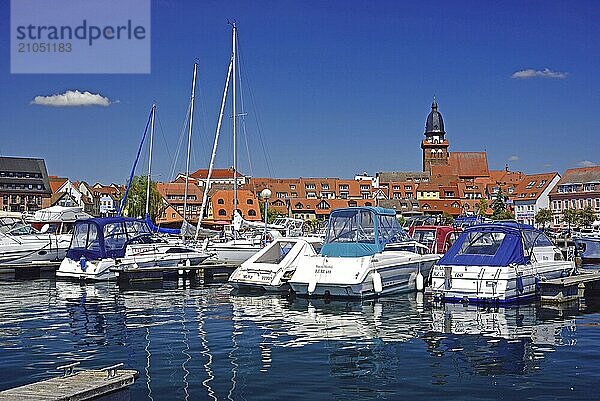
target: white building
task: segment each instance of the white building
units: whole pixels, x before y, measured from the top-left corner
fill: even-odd
[[[549,195],[551,191],[560,179],[560,175],[555,172],[551,173],[547,173],[531,175],[526,175],[520,183],[515,187],[514,192],[511,197],[514,205],[515,219],[520,223],[535,225],[535,215],[542,209],[549,209],[550,205]]]

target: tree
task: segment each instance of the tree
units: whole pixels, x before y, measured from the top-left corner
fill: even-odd
[[[500,189],[497,193],[495,198],[492,203],[491,207],[493,210],[492,219],[497,220],[507,220],[514,219],[514,215],[506,209],[506,205],[505,198]]]
[[[124,213],[125,215],[138,218],[145,217],[146,198],[147,188],[147,176],[134,176],[128,193]],[[157,189],[156,182],[151,181],[150,192],[149,213],[150,217],[154,222],[156,217],[163,207],[163,199]]]
[[[451,225],[454,221],[454,217],[449,213],[447,212],[443,212],[442,217],[442,223],[447,225]]]
[[[406,222],[406,218],[402,215],[397,215],[397,219],[400,225],[400,226],[404,226],[404,225]]]
[[[593,209],[589,206],[588,206],[583,209],[578,210],[578,212],[579,224],[585,227],[589,227],[596,219],[596,217]]]
[[[579,225],[579,214],[576,209],[564,209],[562,214],[563,214],[562,220],[569,225],[569,230],[571,227],[575,227]]]
[[[536,224],[540,225],[544,228],[546,228],[546,225],[551,222],[553,217],[552,212],[549,208],[542,208],[537,212],[535,216],[535,220]]]
[[[488,199],[483,198],[482,199],[481,198],[477,204],[476,203],[475,210],[476,214],[480,216],[485,216],[488,208],[489,206],[487,200]]]
[[[273,223],[275,219],[279,217],[280,215],[273,207],[269,207],[268,210],[268,218],[267,216],[268,223]],[[259,202],[259,206],[261,215],[261,219],[264,223],[265,215],[264,211],[265,207],[265,202]]]

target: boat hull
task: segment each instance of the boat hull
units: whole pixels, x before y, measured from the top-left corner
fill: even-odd
[[[591,238],[581,237],[579,238],[573,238],[574,243],[575,242],[578,254],[582,258],[582,263],[587,264],[591,264],[600,263],[600,237],[593,237]]]
[[[428,277],[434,263],[439,259],[439,255],[414,255],[410,256],[402,255],[393,255],[400,252],[385,252],[381,254],[358,258],[330,257],[317,256],[306,261],[312,264],[313,268],[302,268],[306,273],[299,277],[295,274],[289,283],[293,291],[300,297],[319,298],[357,298],[364,299],[385,296],[405,292],[411,292],[416,290],[416,278],[419,271],[424,278]],[[381,290],[377,289],[375,285],[377,273],[381,279]],[[392,255],[384,255],[388,253]]]
[[[68,258],[64,259],[56,273],[57,277],[61,278],[96,281],[113,280],[117,278],[116,273],[110,269],[117,268],[137,268],[141,269],[151,267],[171,267],[181,265],[198,265],[208,258],[209,254],[197,252],[167,253],[162,252],[158,249],[154,250],[143,249],[139,247],[130,249],[130,254],[120,259],[115,259],[109,258],[96,261],[85,261],[85,265],[82,269],[83,262],[79,260],[75,261]]]
[[[26,236],[29,238],[2,238],[0,245],[0,265],[10,266],[11,265],[17,265],[21,266],[41,262],[49,262],[53,261],[58,262],[64,258],[69,247],[71,235],[45,235],[36,235],[34,236]]]
[[[433,295],[435,299],[452,302],[499,303],[508,303],[529,300],[537,296],[540,282],[569,275],[574,270],[574,263],[567,261],[556,261],[523,265],[501,266],[447,266],[443,265],[435,266],[432,275],[431,286]]]

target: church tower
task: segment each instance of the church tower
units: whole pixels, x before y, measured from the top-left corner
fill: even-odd
[[[431,172],[431,165],[447,165],[449,156],[448,149],[449,144],[445,137],[444,125],[442,116],[438,111],[437,101],[434,99],[431,107],[431,111],[427,117],[425,131],[425,139],[422,140],[421,146],[423,153],[423,172]]]

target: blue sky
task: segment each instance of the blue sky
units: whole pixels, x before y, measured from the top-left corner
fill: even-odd
[[[597,39],[595,2],[547,1],[481,2],[473,1],[359,1],[333,2],[311,1],[152,1],[152,74],[10,74],[9,45],[10,2],[0,2],[0,97],[0,155],[45,157],[50,174],[91,181],[126,181],[153,100],[159,105],[153,178],[164,181],[185,167],[184,154],[176,155],[189,100],[193,61],[199,59],[192,169],[207,168],[231,46],[231,33],[226,19],[238,20],[242,66],[247,138],[252,168],[248,160],[244,136],[240,134],[240,171],[257,176],[290,177],[326,176],[348,178],[359,172],[421,170],[420,142],[433,95],[437,96],[452,151],[487,151],[490,168],[501,169],[507,162],[513,170],[536,173],[598,163],[600,45]],[[30,104],[35,97],[61,94],[68,90],[88,91],[111,100],[110,106],[50,107]],[[218,168],[231,165],[231,119],[226,117],[217,160]],[[526,78],[511,78],[514,73],[524,70]]]

